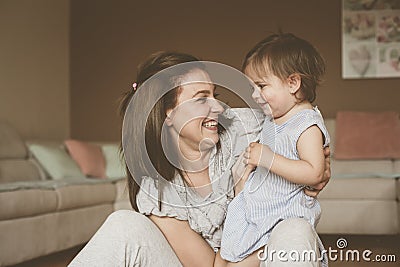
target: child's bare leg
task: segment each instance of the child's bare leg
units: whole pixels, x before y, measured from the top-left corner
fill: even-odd
[[[220,256],[220,252],[219,250],[216,254],[216,255],[213,267],[227,267],[227,264],[228,262],[221,258],[223,257]]]
[[[227,267],[259,267],[260,265],[260,261],[258,258],[258,251],[256,251],[250,255],[243,260],[239,262],[234,263],[230,262],[227,265]]]

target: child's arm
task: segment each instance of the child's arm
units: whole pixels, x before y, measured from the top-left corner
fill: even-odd
[[[328,183],[331,177],[330,160],[330,150],[329,146],[325,146],[323,152],[324,152],[325,160],[324,164],[325,168],[324,173],[324,177],[322,182],[316,185],[308,186],[304,189],[304,191],[308,196],[315,197],[321,192]]]
[[[291,160],[277,154],[273,154],[269,147],[258,143],[253,143],[247,148],[247,152],[245,156],[248,164],[268,168],[274,173],[294,183],[313,186],[318,184],[323,180],[324,174],[324,161],[325,159],[323,151],[323,138],[320,129],[316,126],[312,126],[302,133],[297,143],[297,149],[299,154],[300,160]]]

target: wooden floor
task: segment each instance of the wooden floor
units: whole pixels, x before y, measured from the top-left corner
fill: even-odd
[[[82,246],[78,246],[67,250],[42,257],[26,262],[19,264],[11,266],[13,267],[64,267],[68,265],[68,264],[82,248]]]
[[[330,248],[338,250],[336,254],[339,260],[340,254],[337,244],[338,239],[343,238],[347,241],[347,246],[342,249],[344,256],[347,250],[358,250],[361,258],[362,252],[367,249],[373,252],[370,257],[372,260],[376,255],[380,255],[384,256],[393,255],[396,257],[396,262],[368,262],[361,260],[358,262],[345,261],[345,255],[342,261],[338,260],[329,262],[330,267],[390,267],[400,267],[400,235],[382,236],[333,235],[320,235],[326,249]],[[21,264],[15,265],[12,267],[65,267],[81,249],[83,247],[79,246],[68,250],[29,261]]]

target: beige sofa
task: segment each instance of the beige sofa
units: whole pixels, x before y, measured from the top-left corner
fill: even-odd
[[[327,119],[325,122],[331,137],[331,149],[333,156],[331,160],[332,177],[326,188],[320,193],[319,198],[322,209],[322,216],[317,228],[319,233],[328,234],[335,234],[339,233],[348,234],[400,234],[400,207],[399,203],[400,195],[400,160],[335,160],[334,156],[335,150],[335,119]]]
[[[71,177],[59,180],[49,180],[42,176],[44,172],[40,165],[30,156],[25,144],[13,128],[5,123],[0,123],[0,266],[7,266],[73,247],[87,242],[96,231],[110,213],[116,209],[129,208],[125,187],[125,178],[113,179],[99,179],[77,178]]]

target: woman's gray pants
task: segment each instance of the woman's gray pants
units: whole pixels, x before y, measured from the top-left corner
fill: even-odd
[[[81,266],[86,267],[117,267],[148,266],[152,267],[159,266],[182,266],[173,250],[161,232],[151,220],[142,214],[128,210],[120,210],[111,214],[87,244],[73,260],[68,266],[73,267]],[[301,254],[305,251],[313,251],[319,258],[318,239],[315,230],[311,227],[309,223],[302,219],[295,218],[285,220],[279,223],[272,232],[265,250],[270,256],[266,261],[268,267],[285,266],[319,266],[318,261],[306,261],[302,260],[298,261],[293,261],[293,251],[297,251]],[[266,254],[260,254],[261,257],[266,257]],[[262,262],[260,266],[264,266],[265,262]],[[286,257],[282,256],[286,251]]]

